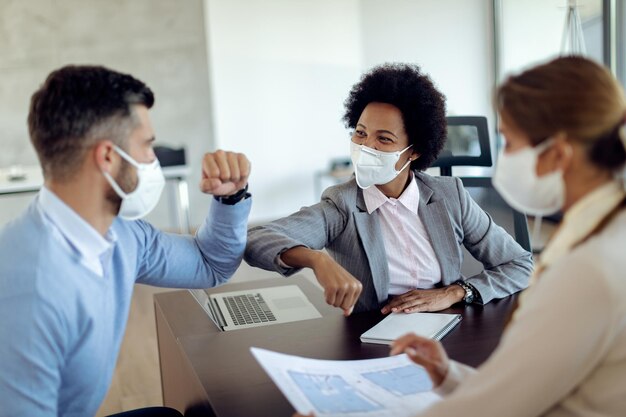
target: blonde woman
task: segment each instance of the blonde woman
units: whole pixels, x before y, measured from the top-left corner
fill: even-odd
[[[618,83],[604,67],[577,56],[558,59],[509,78],[497,92],[497,104],[506,145],[497,165],[494,184],[510,204],[529,213],[544,214],[560,209],[564,211],[564,219],[542,254],[529,288],[525,291],[497,349],[489,360],[476,370],[450,360],[439,343],[408,335],[395,342],[391,353],[407,352],[415,362],[426,367],[438,391],[446,397],[422,416],[478,415],[483,416],[626,416],[626,193],[619,175],[626,161],[625,96]]]

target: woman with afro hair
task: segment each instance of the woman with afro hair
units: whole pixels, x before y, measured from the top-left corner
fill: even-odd
[[[406,64],[385,64],[370,70],[351,90],[345,104],[344,122],[353,132],[351,141],[342,146],[349,147],[356,175],[345,183],[329,187],[323,194],[320,202],[279,220],[249,230],[245,259],[251,265],[289,276],[305,266],[311,268],[324,291],[327,304],[341,308],[347,316],[352,312],[379,309],[384,313],[399,312],[440,311],[458,302],[484,304],[495,298],[501,298],[525,288],[532,269],[531,255],[523,249],[472,200],[459,179],[450,177],[433,177],[423,172],[434,162],[443,147],[446,135],[445,98],[418,66]],[[467,278],[461,274],[462,245],[484,265],[484,271]]]

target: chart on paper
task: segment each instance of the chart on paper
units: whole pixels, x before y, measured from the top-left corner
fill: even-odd
[[[411,364],[406,366],[379,371],[362,373],[362,376],[378,386],[395,395],[400,397],[428,391],[432,388],[429,378],[423,368]]]
[[[300,413],[307,414],[313,411],[317,417],[362,416],[390,416],[399,417],[412,415],[439,400],[439,397],[432,392],[432,384],[424,368],[414,364],[404,355],[369,360],[347,361],[338,361],[318,360],[283,354],[252,347],[251,352],[295,409]]]
[[[315,408],[318,413],[329,414],[365,412],[369,412],[383,409],[383,407],[375,401],[357,390],[342,377],[338,375],[325,375],[291,371],[287,371],[295,383]]]

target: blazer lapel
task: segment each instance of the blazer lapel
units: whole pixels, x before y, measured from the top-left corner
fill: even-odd
[[[455,276],[458,269],[454,266],[459,263],[458,254],[458,245],[454,238],[455,234],[453,230],[448,215],[448,211],[443,200],[438,200],[432,189],[417,178],[416,178],[420,193],[420,200],[418,210],[418,215],[423,223],[428,234],[440,267],[442,276],[442,284],[448,285],[461,277]]]
[[[353,212],[357,233],[359,236],[368,260],[374,286],[378,302],[385,302],[388,296],[389,282],[388,262],[378,218],[374,213],[370,215],[367,211],[364,200],[362,190],[359,189],[357,195],[357,205],[358,211]]]

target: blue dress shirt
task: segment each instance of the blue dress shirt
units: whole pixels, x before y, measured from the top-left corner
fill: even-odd
[[[208,216],[195,237],[163,233],[144,221],[127,221],[117,218],[104,238],[99,235],[81,218],[51,192],[44,188],[26,211],[0,231],[0,416],[94,416],[108,389],[125,329],[134,283],[142,283],[165,287],[205,288],[218,285],[230,278],[240,264],[245,246],[247,220],[251,205],[251,198],[230,207],[213,201]]]

